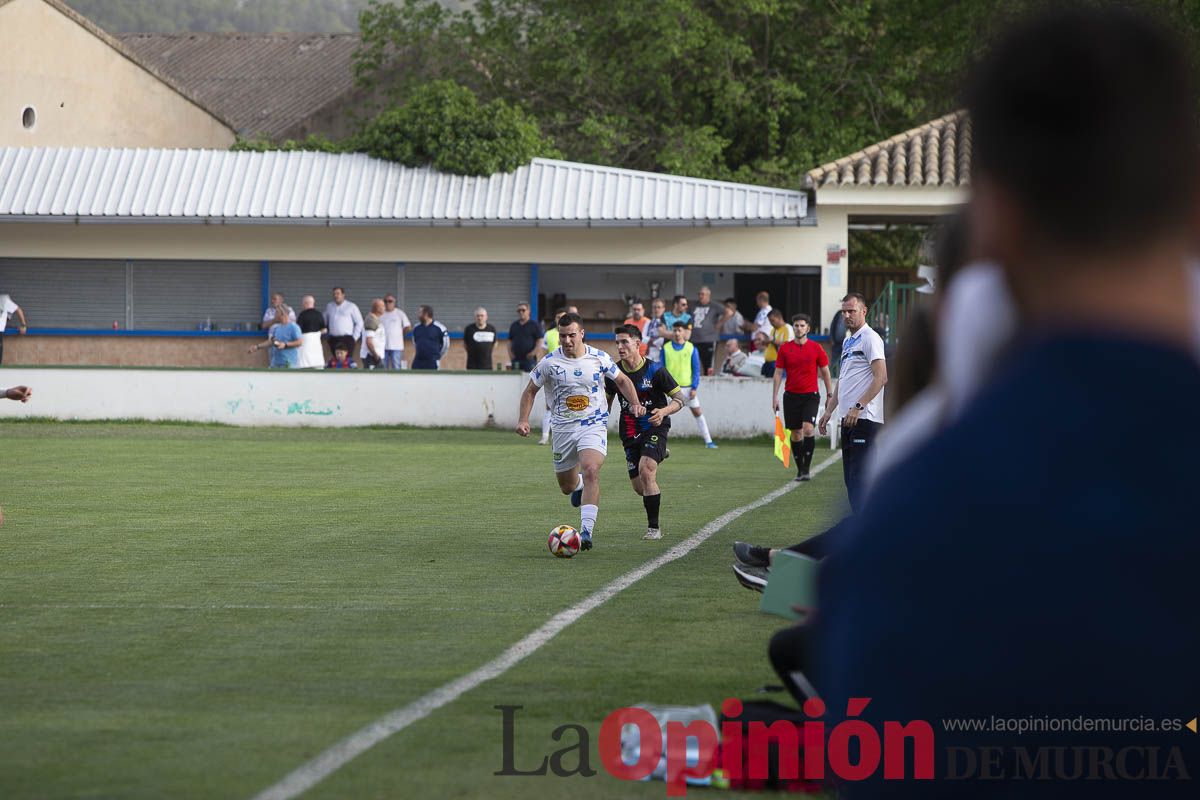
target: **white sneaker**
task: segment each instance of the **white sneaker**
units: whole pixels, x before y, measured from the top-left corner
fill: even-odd
[[[662,538],[662,534],[660,528],[648,527],[643,539],[646,540],[658,540]]]
[[[538,444],[541,445],[546,445],[550,442],[548,437],[543,437],[539,439]]]

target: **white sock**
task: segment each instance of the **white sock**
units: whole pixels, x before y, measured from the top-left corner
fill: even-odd
[[[581,506],[581,529],[591,531],[594,529],[598,513],[598,506],[593,504],[585,504]]]
[[[544,439],[549,437],[550,427],[550,413],[548,409],[543,415],[541,428],[542,432],[542,438]]]
[[[712,440],[706,420],[703,414],[695,418],[698,427],[705,443],[710,443]]]

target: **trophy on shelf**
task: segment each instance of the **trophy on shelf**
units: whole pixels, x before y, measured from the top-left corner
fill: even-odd
[[[651,301],[660,297],[661,291],[664,283],[660,281],[649,281],[648,284],[650,292],[650,299]]]

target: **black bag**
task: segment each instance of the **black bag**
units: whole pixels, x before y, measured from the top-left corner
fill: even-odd
[[[794,792],[819,792],[823,789],[821,781],[805,780],[803,773],[804,762],[803,741],[804,723],[809,719],[802,711],[773,701],[763,700],[743,701],[743,711],[738,717],[730,718],[722,714],[720,718],[722,741],[717,763],[729,788],[743,790],[776,790]],[[751,723],[761,723],[766,727],[778,722],[788,723],[784,730],[793,729],[796,735],[785,742],[766,737],[756,724],[755,742],[751,742]],[[756,762],[760,757],[762,744],[767,746],[767,774],[751,777],[752,749]],[[787,778],[781,774],[780,746],[792,751],[792,756],[788,757],[785,750],[785,764],[789,766]],[[740,749],[726,734],[731,726],[741,728]],[[740,765],[740,769],[725,769],[727,753],[732,749],[736,751],[731,755]],[[797,766],[792,776],[791,762]]]

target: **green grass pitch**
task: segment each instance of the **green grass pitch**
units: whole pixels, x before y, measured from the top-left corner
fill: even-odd
[[[551,557],[544,542],[552,526],[579,520],[554,483],[548,449],[503,431],[250,429],[180,425],[11,423],[0,424],[5,465],[0,494],[7,520],[0,535],[0,792],[6,798],[80,797],[163,798],[251,797],[349,733],[486,663],[565,608],[692,534],[706,523],[785,484],[795,474],[773,459],[769,442],[723,442],[716,452],[679,439],[661,470],[663,541],[644,543],[645,512],[629,488],[618,443],[611,438],[594,550],[567,561]],[[526,660],[370,750],[309,792],[306,797],[665,797],[664,783],[622,783],[605,774],[596,753],[600,722],[611,710],[634,703],[714,704],[777,682],[766,659],[767,638],[784,622],[757,613],[757,596],[738,587],[729,572],[733,540],[788,544],[825,528],[846,506],[839,463],[810,483],[735,521],[689,555],[660,569],[572,625]],[[516,767],[528,769],[562,746],[550,733],[565,722],[587,727],[596,777],[496,777],[502,766],[501,715],[495,705],[517,705]]]

